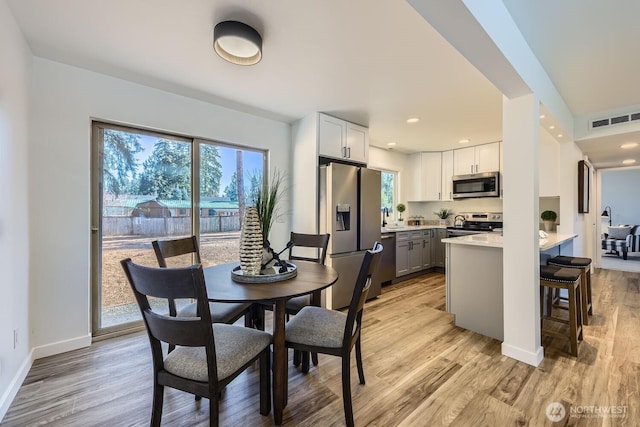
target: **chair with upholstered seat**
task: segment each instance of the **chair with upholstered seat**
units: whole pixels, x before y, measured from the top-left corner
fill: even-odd
[[[156,268],[137,265],[129,259],[124,259],[121,263],[141,311],[150,343],[153,363],[154,387],[151,426],[161,426],[164,388],[166,386],[208,398],[210,402],[210,426],[218,426],[218,401],[221,390],[255,361],[260,360],[260,413],[267,416],[270,411],[270,346],[272,339],[270,334],[253,329],[219,323],[212,323],[202,266],[198,265],[180,268]],[[148,303],[150,298],[177,299],[188,298],[196,300],[199,317],[175,317],[156,310]],[[167,356],[163,356],[162,342],[176,347]]]
[[[288,255],[288,259],[293,261],[300,260],[314,262],[324,264],[326,259],[328,243],[330,238],[330,234],[307,234],[291,232],[290,237],[290,242],[294,244],[289,247]],[[302,308],[311,304],[311,297],[309,294],[289,299],[286,304],[286,310],[287,318],[298,313]],[[259,329],[264,330],[264,310],[273,310],[272,304],[258,303],[255,306],[254,316]],[[294,365],[299,366],[302,362],[304,370],[308,371],[308,355],[296,351],[294,354]],[[301,256],[300,248],[304,248],[308,250],[314,249],[316,250],[314,255],[310,253],[305,256]],[[312,357],[314,365],[318,364],[317,354],[313,353]]]
[[[351,349],[356,346],[356,359],[359,378],[361,384],[365,384],[361,346],[361,337],[363,310],[366,299],[371,283],[371,277],[378,265],[383,248],[381,244],[376,242],[371,250],[365,252],[347,313],[314,306],[303,307],[299,312],[286,326],[286,346],[303,352],[319,353],[342,357],[342,382],[343,402],[347,426],[354,426],[351,395],[350,364]]]
[[[191,255],[193,258],[189,264],[201,264],[200,254],[196,236],[170,240],[157,240],[152,242],[159,267],[167,268],[167,259],[187,255]],[[245,315],[245,326],[251,327],[253,323],[251,316],[251,304],[245,303],[236,303],[210,302],[209,307],[212,319],[214,323],[225,323],[232,324]],[[172,316],[185,317],[193,317],[197,315],[197,303],[191,303],[184,306],[177,310],[175,300],[169,299],[169,311]]]

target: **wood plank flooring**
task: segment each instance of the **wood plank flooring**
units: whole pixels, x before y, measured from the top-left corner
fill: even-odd
[[[352,361],[352,391],[356,426],[538,426],[549,425],[640,426],[640,273],[600,270],[593,277],[594,317],[586,328],[578,359],[569,356],[567,342],[559,339],[544,339],[545,358],[539,367],[535,368],[501,355],[499,342],[454,326],[450,315],[444,312],[444,275],[433,273],[384,288],[381,297],[366,304],[363,349],[366,385],[358,385],[354,357]],[[149,424],[152,392],[151,361],[146,335],[141,333],[98,342],[88,348],[36,361],[3,421],[2,426],[62,425],[67,426],[144,426]],[[339,359],[320,355],[320,363],[305,376],[289,364],[289,397],[283,420],[285,426],[344,426]],[[259,415],[258,374],[256,365],[239,377],[226,389],[221,406],[221,426],[272,426],[272,418]],[[208,400],[194,401],[193,396],[174,390],[166,390],[163,417],[163,426],[208,426]],[[616,406],[625,412],[616,417],[595,414],[570,417],[570,408],[583,411],[590,406]],[[552,423],[546,416],[546,407],[553,402],[561,402],[568,415],[559,423]]]

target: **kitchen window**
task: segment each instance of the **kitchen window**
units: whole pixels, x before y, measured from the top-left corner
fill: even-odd
[[[395,218],[396,194],[397,194],[397,172],[383,170],[381,173],[381,212],[387,207],[390,217],[391,218]]]

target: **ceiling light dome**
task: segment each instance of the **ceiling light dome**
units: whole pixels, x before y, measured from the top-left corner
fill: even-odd
[[[224,59],[232,63],[240,65],[253,65],[259,62],[262,57],[262,39],[259,33],[252,27],[246,24],[236,21],[224,21],[217,24],[214,29],[214,48],[217,54]]]

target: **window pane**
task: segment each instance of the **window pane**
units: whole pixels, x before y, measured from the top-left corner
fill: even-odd
[[[245,206],[262,181],[265,152],[204,143],[200,143],[201,158],[200,177],[200,249],[203,266],[207,266],[238,261],[238,256],[241,221]]]
[[[136,263],[149,266],[158,266],[150,241],[160,238],[178,238],[192,235],[191,206],[191,144],[183,141],[105,128],[103,137],[102,216],[102,249],[99,323],[101,328],[123,324],[141,319],[139,310],[119,261],[129,257]],[[188,265],[192,263],[191,257],[179,260],[173,258],[167,261],[169,265]]]
[[[395,202],[395,192],[396,172],[381,171],[381,210],[387,208],[390,215],[394,212]]]

